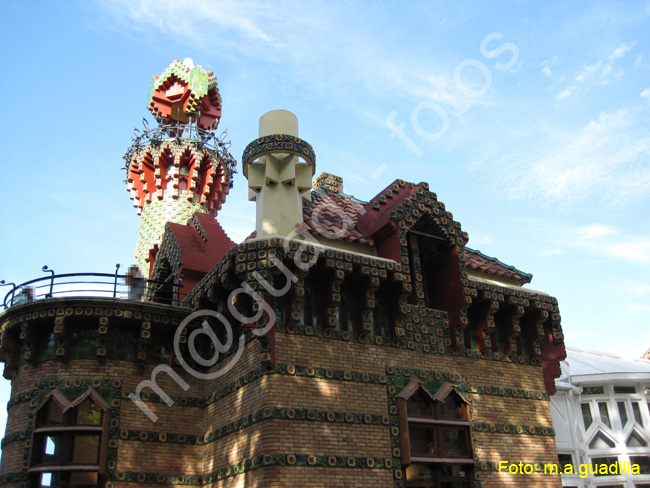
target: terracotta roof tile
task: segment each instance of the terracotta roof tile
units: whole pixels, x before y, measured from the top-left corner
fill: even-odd
[[[465,247],[466,265],[471,269],[489,274],[511,279],[518,281],[522,284],[529,283],[532,279],[532,274],[526,273],[512,266],[506,264],[495,258],[486,255],[477,250],[475,250]]]
[[[374,240],[359,230],[357,223],[360,212],[367,213],[369,204],[360,201],[349,195],[330,191],[321,187],[311,193],[312,201],[303,203],[303,216],[304,220],[302,227],[315,234],[320,234],[327,237],[370,246],[374,246]],[[522,285],[528,283],[532,280],[532,275],[484,254],[479,251],[465,247],[466,265],[470,269],[501,277],[518,281]],[[397,180],[394,184],[390,185],[371,202],[381,202],[380,196],[387,197],[389,201],[394,198],[400,193],[407,194],[414,185]],[[317,223],[322,229],[322,233],[316,230]],[[247,239],[256,237],[254,231]]]
[[[364,202],[359,201],[348,195],[332,192],[322,189],[311,192],[312,200],[303,204],[303,218],[308,231],[322,235],[327,238],[338,239],[370,246],[374,245],[374,240],[361,232],[357,227],[358,213],[364,209]],[[320,232],[316,229],[318,225]]]

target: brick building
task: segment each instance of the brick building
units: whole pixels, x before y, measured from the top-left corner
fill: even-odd
[[[149,289],[147,301],[94,297],[45,298],[9,307],[0,316],[4,376],[13,383],[0,472],[0,484],[7,487],[46,486],[126,488],[151,485],[225,487],[444,487],[561,486],[560,475],[498,473],[498,462],[556,463],[557,457],[548,401],[565,355],[557,303],[553,297],[524,287],[533,276],[466,247],[468,236],[426,183],[414,184],[397,180],[366,203],[344,193],[342,179],[325,173],[315,179],[315,152],[299,137],[296,117],[285,111],[268,112],[260,120],[260,136],[245,149],[242,164],[257,211],[256,233],[236,246],[213,218],[230,185],[232,169],[218,143],[213,149],[179,129],[193,102],[218,120],[221,99],[213,93],[210,79],[189,63],[176,63],[152,82],[152,107],[168,138],[147,143],[128,153],[126,169],[132,198],[144,217],[138,247],[138,266],[160,285]],[[185,276],[182,297],[170,284]]]

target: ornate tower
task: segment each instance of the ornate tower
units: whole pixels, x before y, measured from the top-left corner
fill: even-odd
[[[127,176],[126,181],[128,190],[140,217],[139,237],[135,253],[138,267],[145,276],[149,275],[160,244],[165,226],[168,222],[185,223],[197,212],[209,214],[214,217],[221,207],[232,184],[232,174],[235,170],[235,162],[226,149],[229,144],[221,141],[215,134],[221,115],[221,100],[215,75],[210,71],[206,71],[200,66],[194,66],[192,60],[188,58],[181,63],[177,59],[159,76],[153,76],[149,89],[148,107],[159,125],[151,130],[146,123],[143,133],[136,129],[132,145],[125,155]]]

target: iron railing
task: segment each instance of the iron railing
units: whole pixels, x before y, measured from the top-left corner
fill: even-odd
[[[199,127],[197,122],[200,117],[200,112],[186,114],[189,119],[189,124],[178,121],[171,123],[159,123],[156,127],[150,128],[147,119],[143,118],[143,131],[134,126],[130,146],[123,157],[125,161],[123,168],[128,172],[133,161],[134,155],[141,149],[147,146],[159,147],[165,141],[190,141],[197,149],[207,151],[215,161],[221,161],[227,174],[230,178],[231,189],[233,182],[232,175],[237,172],[236,167],[237,163],[234,157],[228,152],[232,142],[223,140],[229,132],[225,130],[217,137],[215,130],[218,124],[218,120],[213,124],[213,128],[206,130]]]
[[[75,273],[57,274],[47,266],[43,266],[42,270],[50,275],[27,281],[18,285],[0,280],[0,286],[12,286],[11,290],[6,294],[0,306],[7,308],[21,303],[67,297],[94,297],[133,300],[144,300],[150,302],[167,304],[178,306],[188,294],[182,292],[183,275],[177,280],[172,273],[164,281],[150,280],[145,280],[145,286],[138,287],[128,283],[129,275],[119,273],[120,266],[118,263],[114,273]]]

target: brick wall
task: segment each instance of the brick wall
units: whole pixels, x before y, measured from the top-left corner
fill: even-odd
[[[108,464],[109,488],[162,484],[166,486],[255,487],[403,487],[394,408],[398,370],[402,383],[413,376],[444,380],[452,373],[471,401],[471,417],[477,479],[483,488],[507,486],[560,487],[559,475],[518,475],[497,472],[498,461],[544,463],[557,461],[549,407],[541,367],[421,352],[390,347],[283,333],[275,330],[275,364],[270,364],[261,343],[256,338],[247,344],[238,363],[226,374],[209,381],[196,379],[178,367],[174,369],[191,387],[186,391],[164,372],[156,377],[157,384],[175,400],[173,406],[166,405],[149,389],[143,389],[145,404],[160,418],[154,423],[127,397],[143,379],[150,379],[155,364],[138,365],[125,361],[72,360],[68,362],[53,360],[20,367],[13,379],[11,401],[0,476],[24,472],[37,398],[50,390],[72,384],[101,385],[113,391],[108,448],[117,454]],[[7,478],[3,486],[21,486]],[[225,357],[215,370],[232,359]]]

